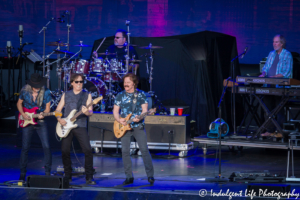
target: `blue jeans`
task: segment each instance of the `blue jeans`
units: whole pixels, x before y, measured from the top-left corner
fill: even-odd
[[[49,144],[49,139],[47,127],[46,123],[43,121],[39,121],[38,119],[38,124],[36,125],[30,125],[26,127],[22,128],[22,149],[21,154],[20,165],[21,173],[22,173],[26,174],[26,170],[28,162],[28,152],[30,148],[32,135],[36,131],[39,136],[40,140],[41,140],[44,152],[44,161],[45,165],[44,166],[45,172],[49,172],[51,171],[52,161],[52,156]]]

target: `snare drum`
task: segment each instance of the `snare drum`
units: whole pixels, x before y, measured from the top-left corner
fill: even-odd
[[[103,80],[106,82],[118,82],[122,80],[121,76],[117,73],[113,72],[106,72],[103,77]]]
[[[105,69],[106,64],[104,62],[102,58],[98,59],[95,59],[93,63],[92,61],[91,68],[91,72],[98,73],[104,73],[106,68]]]
[[[88,74],[89,72],[89,62],[86,60],[80,59],[80,60],[76,62],[74,69],[74,73],[79,73]]]
[[[107,89],[106,85],[105,84],[102,80],[95,77],[87,77],[83,86],[84,87],[82,88],[91,93],[92,97],[92,99],[96,98],[102,95],[104,97],[106,93]]]

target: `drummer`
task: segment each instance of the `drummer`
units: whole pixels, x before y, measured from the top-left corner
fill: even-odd
[[[125,64],[127,52],[126,53],[127,35],[127,31],[126,31],[122,29],[118,29],[116,32],[114,40],[114,44],[108,47],[107,52],[111,53],[115,53],[115,55],[111,55],[108,57],[113,58],[117,58],[117,60],[121,61]],[[139,64],[135,63],[132,66],[131,63],[128,67],[129,72],[133,72],[132,71],[139,77],[140,73],[139,72]],[[135,49],[131,46],[129,46],[129,58],[132,60],[138,60],[138,55]],[[132,68],[133,66],[133,70]]]

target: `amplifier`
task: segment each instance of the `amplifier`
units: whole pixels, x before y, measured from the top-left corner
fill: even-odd
[[[69,182],[68,178],[61,176],[53,176],[35,175],[30,175],[32,176],[28,176],[27,179],[26,184],[27,182],[27,187],[46,188],[51,188],[64,189],[69,188]]]
[[[145,119],[145,128],[147,135],[147,140],[149,149],[168,149],[168,143],[171,142],[171,150],[188,150],[194,148],[190,140],[190,115],[182,116],[176,116],[154,115],[148,115]],[[113,128],[114,118],[112,113],[99,113],[95,112],[89,119],[88,128],[90,137],[90,141],[92,148],[101,147],[102,134],[100,128],[104,129],[104,134],[103,147],[114,148],[116,147],[116,139],[113,133]],[[133,141],[131,144],[131,148],[134,148],[136,144]],[[121,142],[119,141],[117,146],[121,147]]]
[[[102,113],[94,112],[94,114],[93,115],[89,117],[88,128],[90,139],[92,141],[101,141],[102,139],[101,129],[100,128],[104,129],[104,141],[116,141],[116,139],[113,132],[113,124],[115,120],[112,113]]]
[[[184,144],[186,144],[190,142],[190,119],[189,115],[183,116],[170,116],[154,115],[150,115],[145,118],[145,128],[147,135],[147,141],[149,142],[160,143],[169,143],[171,139],[171,143]]]

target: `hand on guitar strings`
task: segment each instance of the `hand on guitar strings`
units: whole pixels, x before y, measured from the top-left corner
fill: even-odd
[[[63,126],[67,125],[66,124],[66,121],[64,119],[58,118],[58,122]]]
[[[38,119],[43,119],[44,118],[43,113],[44,112],[41,112],[38,117]]]
[[[31,120],[30,116],[26,115],[28,114],[23,113],[22,116],[24,119],[25,120]]]
[[[125,118],[120,118],[119,123],[120,123],[124,126],[126,126],[127,125],[126,120]]]

